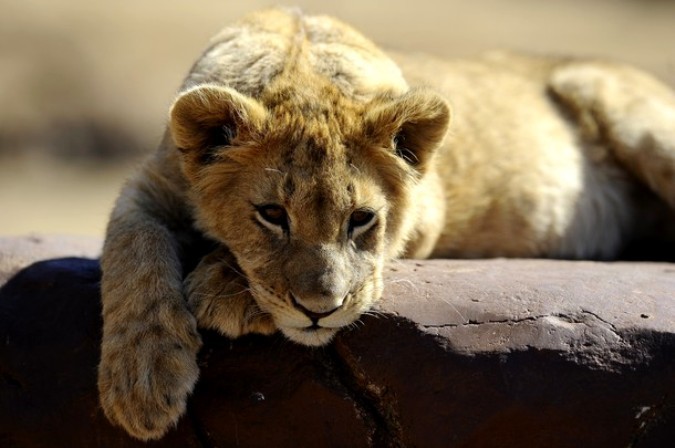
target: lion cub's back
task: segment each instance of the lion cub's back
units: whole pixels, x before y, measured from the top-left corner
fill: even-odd
[[[259,97],[266,86],[281,76],[299,78],[308,74],[318,75],[329,79],[346,94],[352,97],[365,100],[382,91],[403,93],[408,87],[397,65],[371,42],[352,28],[335,19],[325,16],[306,16],[296,9],[276,8],[250,14],[240,21],[224,29],[212,40],[211,45],[194,65],[181,90],[207,83],[226,85],[252,97]]]
[[[453,110],[453,118],[447,140],[438,160],[438,170],[443,180],[446,194],[446,216],[444,229],[434,251],[435,256],[483,257],[488,256],[537,256],[610,258],[635,225],[634,182],[618,165],[606,147],[584,140],[575,122],[548,92],[549,79],[557,67],[565,64],[566,59],[522,56],[508,53],[493,53],[471,60],[444,61],[428,57],[397,55],[396,57],[410,83],[430,85],[445,94]]]

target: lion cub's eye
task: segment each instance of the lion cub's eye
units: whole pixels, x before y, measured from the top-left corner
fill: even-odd
[[[350,217],[348,233],[353,238],[360,235],[366,231],[374,224],[375,220],[375,214],[372,210],[366,209],[361,209],[353,212]]]
[[[274,226],[280,227],[285,230],[288,228],[288,219],[287,214],[284,208],[280,206],[276,205],[265,205],[256,207],[259,217],[264,221],[263,224],[270,224]]]

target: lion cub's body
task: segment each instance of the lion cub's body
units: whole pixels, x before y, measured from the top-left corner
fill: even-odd
[[[309,17],[280,9],[252,15],[218,35],[190,72],[171,111],[169,129],[161,147],[124,189],[111,218],[102,259],[104,332],[99,379],[102,405],[108,416],[138,438],[157,438],[180,417],[198,374],[195,358],[200,342],[195,320],[232,337],[251,332],[282,332],[289,338],[305,345],[325,345],[340,327],[351,324],[381,296],[383,262],[393,257],[468,257],[491,256],[609,258],[616,256],[625,244],[671,216],[675,201],[675,97],[671,91],[645,75],[628,68],[606,64],[494,54],[477,60],[446,62],[424,56],[386,55],[348,26],[326,17]],[[195,256],[201,260],[195,270],[185,260]]]
[[[444,194],[427,205],[437,213],[445,207],[444,218],[438,219],[441,235],[416,256],[451,257],[492,257],[496,256],[613,259],[631,240],[653,233],[663,219],[673,219],[663,200],[675,206],[675,196],[672,166],[675,140],[673,108],[675,97],[671,91],[629,67],[592,62],[538,58],[494,52],[479,59],[459,61],[442,61],[427,57],[394,56],[410,84],[426,83],[449,99],[453,112],[453,121],[436,163]],[[662,177],[658,185],[651,184],[660,200],[648,189],[649,182],[657,182],[651,176]],[[650,161],[638,162],[632,158],[638,150]],[[639,120],[629,121],[636,114],[643,114]]]

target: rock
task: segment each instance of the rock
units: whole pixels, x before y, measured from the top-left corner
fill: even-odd
[[[13,237],[0,237],[0,285],[4,284],[10,277],[20,269],[36,261],[51,258],[68,256],[75,257],[99,257],[103,241],[94,237],[43,235],[28,235]]]
[[[200,355],[201,376],[184,418],[164,439],[144,445],[108,423],[97,403],[96,380],[100,335],[99,265],[95,259],[63,258],[39,262],[16,273],[0,291],[0,447],[156,446],[325,447],[409,446],[430,447],[582,447],[664,447],[675,441],[675,263],[602,263],[538,260],[443,260],[395,262],[388,273],[385,297],[374,312],[364,317],[359,325],[343,331],[329,347],[315,349],[298,346],[280,337],[249,336],[232,341],[212,332],[204,332],[205,345]],[[67,240],[47,239],[24,246],[6,238],[0,241],[0,265],[9,275],[37,253],[61,256],[69,252]],[[20,263],[7,263],[11,244],[23,251]],[[95,243],[86,254],[95,255],[99,247]]]

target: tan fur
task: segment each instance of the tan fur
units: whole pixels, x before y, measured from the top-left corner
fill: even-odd
[[[630,239],[648,231],[675,208],[675,96],[671,90],[634,69],[607,63],[494,54],[473,60],[448,62],[421,55],[385,54],[350,27],[326,17],[308,17],[294,11],[276,9],[253,14],[219,34],[188,75],[171,110],[169,128],[160,148],[123,190],[111,218],[102,259],[104,332],[99,379],[102,406],[109,418],[140,439],[158,438],[181,417],[198,374],[195,356],[201,344],[196,323],[234,338],[250,332],[269,334],[279,329],[287,338],[306,345],[325,345],[339,329],[355,322],[381,296],[383,263],[394,257],[470,257],[487,256],[613,258]]]

